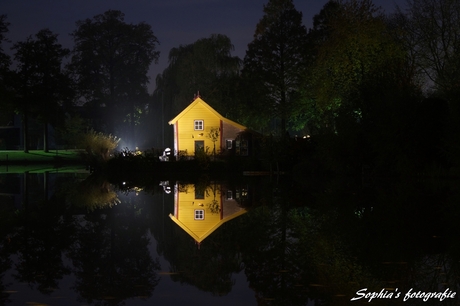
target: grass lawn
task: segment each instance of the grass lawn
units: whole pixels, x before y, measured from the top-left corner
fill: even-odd
[[[51,164],[57,158],[62,161],[80,161],[79,152],[78,150],[60,150],[56,151],[54,150],[47,153],[41,150],[30,150],[29,153],[24,153],[23,151],[7,150],[9,151],[0,151],[0,163],[4,163],[6,162],[10,163],[19,162],[26,162],[31,163],[38,162],[40,163],[49,161]]]
[[[40,173],[48,171],[73,172],[81,170],[84,171],[84,167],[76,165],[81,165],[81,160],[78,150],[65,150],[51,151],[46,153],[41,150],[30,150],[28,154],[21,151],[6,150],[4,151],[0,151],[0,173],[16,173],[33,172]]]

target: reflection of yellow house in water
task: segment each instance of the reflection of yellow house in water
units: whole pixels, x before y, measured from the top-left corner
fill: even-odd
[[[241,208],[235,198],[243,196],[246,190],[231,190],[219,184],[215,184],[204,188],[198,188],[190,184],[181,188],[176,185],[175,192],[174,215],[170,214],[170,218],[177,224],[195,240],[200,243],[220,226],[224,223],[237,217],[245,213],[247,209]]]
[[[186,155],[194,155],[196,151],[209,149],[209,153],[212,153],[215,144],[216,153],[231,150],[236,146],[240,155],[247,155],[247,148],[242,146],[239,142],[235,143],[238,134],[246,130],[246,127],[226,118],[221,115],[198,96],[193,102],[173,119],[168,123],[174,126],[174,154],[178,155],[179,151],[186,152]],[[239,148],[241,145],[243,148]],[[247,146],[245,142],[244,145]]]

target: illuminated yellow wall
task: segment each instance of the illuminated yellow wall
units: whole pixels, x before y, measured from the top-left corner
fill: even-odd
[[[204,141],[204,148],[209,147],[209,153],[211,153],[213,149],[213,141],[207,136],[211,129],[212,128],[220,128],[220,119],[208,109],[208,108],[201,104],[195,104],[197,105],[182,116],[178,123],[178,136],[179,150],[187,150],[188,155],[193,155],[195,152],[195,141]],[[194,130],[194,120],[203,120],[204,124],[204,130]],[[220,138],[216,143],[216,150],[220,151]]]
[[[220,190],[215,190],[215,197],[213,192],[209,187],[204,195],[205,199],[195,199],[195,185],[187,185],[187,189],[180,192],[179,191],[176,197],[177,200],[175,204],[175,218],[179,221],[181,226],[199,242],[206,237],[218,226],[221,219],[221,195]],[[209,206],[215,198],[217,201],[220,211],[213,213],[209,207]],[[195,220],[195,210],[204,210],[204,220]]]
[[[180,151],[187,151],[187,155],[195,155],[195,141],[204,141],[204,149],[208,148],[208,153],[213,153],[214,145],[215,144],[216,153],[220,153],[223,143],[222,136],[234,139],[239,132],[245,130],[245,127],[223,117],[200,98],[197,98],[185,109],[177,116],[168,123],[170,124],[174,124],[174,131],[175,155]],[[215,129],[219,129],[219,135],[218,140],[214,143],[208,135],[213,128]],[[203,120],[204,123],[203,130],[195,130],[195,120]]]

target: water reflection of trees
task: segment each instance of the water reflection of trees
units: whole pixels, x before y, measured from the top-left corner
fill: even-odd
[[[156,204],[149,208],[143,208],[152,218],[149,226],[157,242],[157,252],[169,261],[172,280],[189,284],[215,295],[226,295],[231,291],[235,281],[234,274],[244,270],[251,288],[254,292],[259,305],[304,305],[310,300],[315,300],[317,305],[346,305],[359,289],[364,288],[378,292],[383,288],[406,291],[411,288],[427,291],[443,288],[459,289],[459,244],[446,242],[455,240],[459,231],[456,226],[460,211],[456,205],[459,199],[458,190],[451,185],[435,186],[429,183],[411,180],[363,186],[359,180],[334,180],[321,184],[315,181],[314,188],[304,182],[296,182],[286,177],[279,179],[266,178],[248,186],[251,208],[248,213],[223,225],[200,245],[196,244],[190,236],[164,217],[173,210],[172,195],[158,194],[153,195]],[[104,262],[110,262],[110,251],[119,249],[119,244],[113,245],[112,236],[118,239],[119,229],[112,224],[106,210],[85,220],[91,224],[79,230],[86,243],[81,250],[94,249],[104,257],[102,261],[90,262],[90,254],[78,254],[87,264],[78,264],[80,282],[87,284],[80,287],[87,301],[97,296],[89,294],[94,273],[85,276],[84,271],[103,271],[103,275],[115,273],[109,270],[101,270]],[[133,236],[139,236],[143,230],[134,228]],[[386,304],[387,300],[374,300],[374,304]],[[198,188],[209,189],[204,181]],[[116,205],[110,213],[121,207]],[[107,281],[105,287],[113,285]],[[125,224],[126,230],[132,226]],[[446,305],[453,301],[443,301]]]
[[[239,238],[244,269],[251,287],[255,292],[259,305],[305,305],[308,300],[315,300],[317,305],[346,305],[359,289],[364,288],[378,292],[382,289],[398,288],[405,293],[411,288],[428,292],[448,288],[459,291],[459,248],[457,243],[446,245],[445,241],[456,241],[453,234],[458,232],[455,221],[460,211],[453,203],[458,203],[458,194],[453,202],[453,189],[430,189],[430,184],[410,181],[393,184],[380,184],[376,187],[365,188],[349,183],[325,186],[322,190],[313,190],[289,182],[267,186],[267,197],[261,200],[264,204],[253,209],[240,219]],[[386,304],[388,300],[373,300],[374,304]],[[443,301],[447,304],[456,301]]]
[[[55,197],[47,201],[41,200],[37,205],[31,206],[27,206],[19,212],[16,231],[10,236],[12,251],[18,255],[18,259],[15,264],[16,272],[13,277],[20,282],[27,283],[31,285],[36,285],[38,290],[44,294],[49,294],[59,288],[59,281],[66,275],[70,274],[70,268],[63,263],[62,256],[62,252],[68,248],[71,242],[68,238],[72,236],[74,230],[72,222],[68,215],[65,211],[66,207],[60,204]]]
[[[292,193],[287,195],[280,185],[267,182],[263,194],[265,195],[260,201],[264,204],[249,211],[247,215],[243,216],[244,225],[240,232],[241,249],[245,270],[250,286],[254,291],[259,305],[305,305],[308,297],[308,292],[302,281],[305,273],[309,273],[310,269],[302,270],[299,259],[304,254],[298,254],[298,238],[293,230],[292,223],[289,213],[295,203],[287,200]]]
[[[232,232],[224,229],[219,231],[206,239],[206,243],[199,247],[187,234],[176,227],[174,235],[175,246],[165,250],[164,256],[170,263],[169,271],[175,273],[171,275],[172,280],[177,282],[190,284],[203,291],[209,292],[215,295],[222,296],[228,294],[231,290],[234,284],[233,273],[237,273],[241,271],[243,267],[240,256],[235,246],[237,242]]]
[[[126,195],[121,201],[120,197],[104,175],[100,173],[94,173],[86,179],[77,183],[68,195],[73,195],[71,202],[84,209],[85,214],[76,219],[74,241],[70,248],[69,257],[72,261],[77,279],[75,289],[80,295],[82,301],[88,303],[117,305],[129,298],[148,299],[160,281],[157,272],[160,268],[158,259],[152,258],[149,249],[150,240],[148,236],[148,232],[151,218],[150,207],[142,196],[129,195],[129,189],[124,190]]]
[[[139,202],[134,199],[128,202],[124,202],[118,206],[88,213],[76,224],[77,229],[74,243],[70,250],[69,255],[72,260],[77,278],[75,289],[79,292],[82,301],[89,303],[117,305],[128,298],[140,298],[145,299],[151,296],[159,280],[157,272],[160,268],[158,260],[151,257],[148,246],[150,242],[148,236],[148,218],[140,212],[143,207]]]
[[[75,289],[82,301],[91,304],[100,305],[104,304],[117,305],[130,298],[146,299],[151,296],[159,280],[157,273],[159,266],[158,260],[153,258],[149,250],[150,241],[148,233],[151,216],[148,204],[143,197],[124,197],[120,205],[113,207],[100,205],[96,207],[93,201],[89,201],[90,205],[84,208],[81,203],[77,206],[68,198],[77,192],[85,192],[82,186],[90,188],[101,188],[101,180],[82,181],[80,177],[74,177],[77,181],[67,178],[63,180],[56,178],[52,188],[45,195],[33,183],[37,178],[28,174],[22,208],[0,206],[0,274],[1,304],[9,302],[8,284],[3,283],[4,273],[12,268],[11,255],[15,256],[13,277],[16,281],[28,284],[32,290],[37,290],[45,295],[50,295],[59,289],[59,285],[64,276],[72,274],[76,276]],[[89,186],[90,182],[97,182],[96,186]]]
[[[10,247],[11,237],[10,239],[11,230],[11,226],[13,222],[14,211],[14,207],[7,202],[5,196],[0,196],[0,200],[2,204],[0,207],[0,305],[4,305],[10,302],[9,295],[7,288],[10,284],[5,283],[4,278],[6,270],[7,271],[11,268],[12,264],[12,260],[10,258],[10,254],[11,252]]]
[[[450,215],[458,215],[458,209],[450,205],[453,189],[444,187],[440,189],[430,183],[411,180],[400,180],[387,183],[382,182],[375,186],[366,188],[361,187],[326,190],[315,195],[307,210],[297,211],[295,215],[295,231],[299,236],[299,247],[305,249],[299,253],[307,254],[308,259],[303,262],[313,264],[317,286],[312,286],[311,297],[316,295],[323,300],[338,304],[342,295],[342,302],[346,303],[359,289],[364,288],[378,292],[383,288],[396,288],[405,293],[411,288],[424,291],[438,291],[442,288],[458,288],[458,253],[454,255],[448,247],[456,244],[446,244],[453,223]],[[385,303],[385,301],[375,301],[375,303]],[[416,304],[421,301],[411,301]]]
[[[118,194],[120,205],[86,209],[67,206],[70,202],[61,198],[70,193],[50,193],[47,200],[31,202],[19,209],[0,206],[0,303],[8,303],[8,285],[3,282],[4,272],[12,269],[11,255],[16,255],[14,278],[18,281],[25,282],[44,294],[50,294],[59,287],[60,279],[71,273],[76,276],[75,289],[82,303],[98,305],[107,304],[118,305],[130,298],[150,298],[159,282],[159,264],[149,251],[149,230],[157,240],[157,253],[168,261],[172,281],[193,285],[203,291],[220,296],[230,293],[235,283],[235,274],[244,272],[259,305],[305,305],[310,300],[315,300],[317,305],[337,305],[348,304],[351,297],[361,288],[379,292],[383,288],[398,288],[402,293],[411,288],[424,291],[460,290],[460,245],[457,241],[460,197],[459,189],[455,183],[402,180],[365,186],[352,180],[316,183],[313,188],[303,182],[291,181],[288,176],[277,179],[263,178],[246,184],[248,212],[222,225],[199,245],[186,233],[166,216],[174,210],[172,194],[166,194],[158,188],[148,187],[154,194],[136,193]],[[372,305],[387,304],[387,300],[375,300]],[[28,186],[31,193],[34,179],[29,177]],[[101,180],[94,180],[96,188],[100,188]],[[230,189],[241,183],[229,182]],[[410,305],[421,301],[413,300],[403,304]],[[445,306],[456,301],[444,301]],[[83,186],[80,181],[75,188]]]

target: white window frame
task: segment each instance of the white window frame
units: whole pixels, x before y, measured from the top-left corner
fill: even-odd
[[[200,131],[204,130],[204,120],[194,120],[194,130]]]
[[[194,210],[194,219],[197,220],[204,220],[204,216],[205,212],[203,209],[198,209]]]

